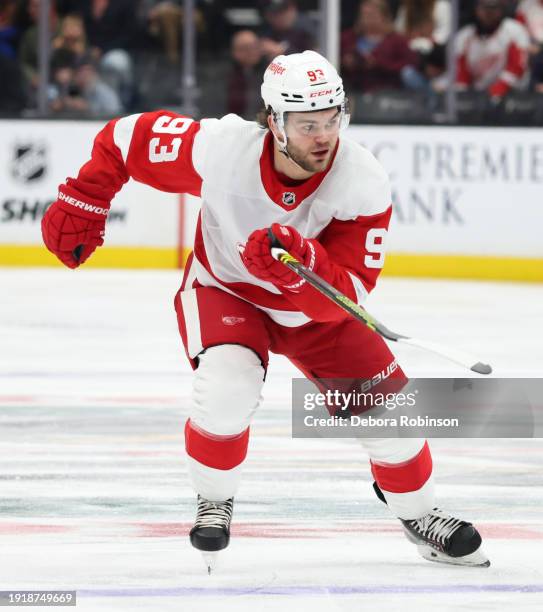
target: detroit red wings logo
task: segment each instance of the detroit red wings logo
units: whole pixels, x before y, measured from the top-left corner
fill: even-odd
[[[246,319],[243,317],[229,316],[223,315],[222,317],[222,321],[225,325],[232,326],[239,324],[244,323]]]

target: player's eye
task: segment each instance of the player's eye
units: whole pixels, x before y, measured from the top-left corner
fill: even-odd
[[[305,124],[307,125],[302,126],[302,131],[306,134],[308,134],[312,132],[314,126],[310,124]]]

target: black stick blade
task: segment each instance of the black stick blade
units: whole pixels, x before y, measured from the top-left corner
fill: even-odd
[[[76,261],[79,262],[84,246],[83,244],[76,246],[72,253],[73,256]]]

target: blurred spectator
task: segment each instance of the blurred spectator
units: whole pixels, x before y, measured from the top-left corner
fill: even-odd
[[[50,107],[53,112],[63,114],[71,114],[86,111],[86,106],[82,97],[74,82],[76,55],[68,49],[60,48],[52,53],[50,72],[51,74],[51,84],[49,90]]]
[[[89,55],[79,58],[76,62],[76,70],[74,76],[74,83],[78,89],[87,106],[87,113],[93,116],[110,115],[117,115],[123,112],[123,108],[120,99],[114,89],[101,79],[96,63]]]
[[[19,50],[19,58],[24,74],[31,89],[34,93],[38,85],[38,25],[40,10],[40,4],[41,0],[28,0],[26,7],[26,14],[31,24],[25,31],[21,39]],[[56,9],[56,5],[54,0],[50,0],[49,25],[51,40],[58,34],[59,22]]]
[[[475,19],[475,15],[477,2],[473,0],[459,0],[459,23],[460,27],[472,23]],[[518,4],[518,0],[503,0],[503,3],[506,16],[510,17],[514,17],[516,9]]]
[[[180,42],[182,38],[183,18],[183,13],[182,0],[143,0],[140,9],[143,13],[147,29],[151,36],[159,40],[165,55],[169,62],[174,65],[178,64],[180,60]],[[194,15],[196,29],[199,33],[203,32],[205,24],[201,12],[196,8]]]
[[[536,48],[531,50],[538,52],[543,45],[543,0],[521,0],[518,5],[516,13],[516,17],[527,29],[530,35],[531,40],[536,46]]]
[[[424,38],[434,43],[442,45],[446,44],[451,32],[451,28],[452,12],[449,0],[403,0],[399,8],[395,22],[396,30],[406,35],[409,39],[413,39],[417,33],[421,28],[421,24],[432,24],[431,31],[424,30]]]
[[[146,17],[148,24],[148,30],[152,36],[160,39],[165,54],[170,63],[174,64],[178,64],[180,59],[179,50],[179,44],[181,36],[182,18],[183,12],[179,4],[169,1],[153,0],[145,3],[148,7],[146,13]]]
[[[82,18],[75,13],[74,15],[68,15],[63,18],[57,35],[53,40],[52,46],[54,50],[61,49],[65,49],[70,51],[77,57],[83,56],[87,51],[88,47],[84,23]]]
[[[129,0],[89,0],[80,2],[80,11],[84,21],[88,42],[91,49],[92,57],[99,62],[100,71],[104,79],[119,95],[124,104],[130,105],[134,92],[133,61],[128,51],[134,47],[137,38],[137,13],[133,3]]]
[[[120,114],[123,110],[120,100],[115,91],[100,78],[95,61],[90,55],[84,55],[78,58],[75,53],[66,49],[60,49],[53,54],[52,73],[53,84],[51,92],[51,109],[56,113],[92,116],[108,116]]]
[[[407,36],[410,48],[419,56],[418,69],[433,87],[439,88],[438,81],[446,69],[446,44],[451,31],[451,8],[449,0],[403,0],[398,12],[396,23],[396,28]]]
[[[296,53],[315,48],[316,32],[315,26],[308,17],[299,13],[295,0],[267,0],[261,3],[264,24],[259,33],[262,40],[262,50],[269,62],[279,54]]]
[[[227,106],[228,112],[237,114],[247,119],[254,119],[262,104],[260,91],[263,73],[268,62],[263,54],[261,42],[257,35],[249,30],[243,30],[236,33],[232,38],[231,47],[232,65],[228,76],[227,95],[228,93]]]
[[[512,89],[524,89],[528,86],[529,73],[527,67],[527,57],[529,45],[529,35],[525,28],[518,22],[506,16],[506,6],[503,0],[476,0],[475,23],[467,25],[459,31],[456,37],[457,65],[457,85],[459,89],[473,89],[479,91],[487,91],[492,99],[499,99]]]
[[[459,10],[459,16],[458,14],[459,22],[459,29],[466,25],[473,22],[474,18],[474,0],[458,0]]]
[[[15,24],[15,13],[16,5],[15,0],[0,0],[0,56],[12,59],[16,59],[20,32],[19,28]]]
[[[532,73],[532,80],[534,88],[538,93],[543,93],[543,0],[521,0],[516,11],[516,17],[528,30],[531,40],[529,49],[530,55],[530,62]]]
[[[51,53],[51,75],[53,98],[59,97],[63,100],[67,97],[78,97],[71,93],[77,90],[74,81],[76,62],[87,54],[87,44],[83,21],[79,15],[67,15],[62,20],[57,36],[53,39]],[[62,110],[66,110],[65,106],[70,108],[72,100],[68,100],[66,105],[57,103],[55,107],[62,107]]]
[[[23,75],[18,62],[14,59],[0,54],[0,81],[3,85],[0,89],[0,114],[17,114],[25,108],[26,104],[26,98]]]
[[[418,57],[410,48],[406,37],[394,31],[391,13],[386,0],[363,0],[360,5],[358,17],[353,28],[342,33],[341,40],[341,58],[343,74],[350,85],[355,91],[368,92],[389,89],[400,89],[405,86],[414,89],[425,89],[428,83],[416,69]]]

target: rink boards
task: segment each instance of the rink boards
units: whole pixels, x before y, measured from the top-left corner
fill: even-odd
[[[347,135],[368,147],[384,165],[391,177],[395,213],[390,230],[385,273],[390,275],[543,281],[543,244],[540,235],[543,219],[540,191],[543,180],[543,147],[540,130],[511,128],[472,128],[358,125],[349,127]],[[0,265],[57,265],[56,259],[45,250],[41,243],[40,220],[48,204],[55,199],[58,184],[75,173],[89,157],[92,141],[104,122],[56,121],[0,121],[2,140],[0,144]],[[161,193],[131,180],[115,198],[108,224],[107,245],[97,251],[87,265],[96,267],[165,268],[181,267],[190,251],[198,210],[198,200],[192,197]]]

